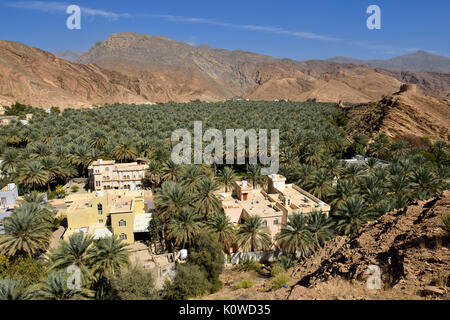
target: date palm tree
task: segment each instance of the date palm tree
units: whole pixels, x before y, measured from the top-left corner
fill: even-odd
[[[362,197],[354,196],[341,203],[341,204],[338,208],[337,217],[338,221],[337,226],[339,231],[346,235],[352,234],[358,231],[365,224],[372,218],[372,214],[369,208]]]
[[[282,249],[288,253],[294,254],[299,257],[303,258],[309,256],[313,251],[316,246],[316,241],[307,225],[308,223],[308,218],[304,214],[300,213],[294,213],[290,215],[289,214],[287,222],[279,234],[277,238],[279,244]]]
[[[167,248],[168,240],[166,237],[166,230],[168,221],[175,216],[180,212],[182,208],[189,205],[190,199],[186,191],[180,186],[176,183],[170,180],[163,183],[160,190],[156,193],[155,198],[155,205],[157,210],[158,216],[162,224],[162,238],[165,240]]]
[[[230,221],[228,217],[222,212],[215,214],[208,219],[207,224],[212,232],[218,235],[218,240],[223,246],[225,252],[229,253],[231,246],[235,243],[236,233],[235,229],[233,225]]]
[[[196,191],[196,186],[200,178],[204,177],[204,176],[199,167],[194,165],[189,165],[185,167],[182,169],[181,183],[186,190],[190,195],[194,194]]]
[[[241,249],[245,252],[253,252],[257,250],[265,250],[270,248],[272,241],[269,230],[263,225],[263,221],[261,217],[257,216],[249,216],[244,223],[240,225],[237,233],[237,243]]]
[[[31,203],[22,203],[11,216],[5,219],[3,221],[5,234],[0,237],[0,252],[10,258],[20,255],[27,255],[31,256],[46,249],[49,245],[52,234],[51,225],[47,222],[43,213],[44,212],[38,205]]]
[[[412,171],[410,181],[410,185],[415,198],[422,200],[428,199],[438,195],[442,191],[439,185],[439,181],[434,175],[431,171],[423,167],[419,167]]]
[[[68,241],[61,241],[60,246],[56,249],[50,252],[49,257],[51,264],[50,271],[63,271],[73,265],[79,268],[81,272],[82,280],[84,285],[88,284],[92,278],[93,274],[92,262],[96,252],[93,246],[93,236],[80,232],[70,235]]]
[[[35,298],[42,300],[84,300],[92,297],[92,292],[89,290],[82,287],[78,289],[76,288],[69,288],[68,283],[68,274],[64,271],[60,271],[58,272],[54,272],[50,274],[44,279],[42,281],[39,289],[35,293]]]
[[[132,142],[128,140],[123,140],[122,138],[116,145],[113,150],[113,154],[115,159],[121,162],[123,162],[135,160],[138,156],[138,154],[137,150]]]
[[[335,189],[330,193],[330,200],[331,198],[330,204],[334,210],[331,211],[335,212],[336,210],[342,202],[353,196],[358,194],[359,193],[359,189],[349,180],[343,179],[345,180],[339,180],[337,184]]]
[[[30,300],[34,298],[34,291],[30,288],[26,286],[26,282],[22,279],[19,278],[17,279],[6,278],[2,279],[0,277],[0,300]]]
[[[34,190],[47,184],[49,177],[45,170],[44,166],[39,161],[35,160],[31,160],[29,161],[25,161],[20,163],[18,167],[18,182],[26,186],[30,186]]]
[[[166,181],[172,181],[177,182],[181,174],[181,167],[173,162],[172,160],[167,160],[169,161],[166,161],[162,169],[162,178]]]
[[[217,179],[225,188],[225,192],[227,193],[229,189],[232,189],[237,179],[237,178],[233,169],[227,166],[220,171],[217,177]]]
[[[203,222],[201,222],[202,217],[196,213],[192,207],[185,207],[173,218],[172,218],[168,224],[168,235],[175,240],[175,245],[182,245],[183,250],[185,248],[186,244],[190,246],[193,242],[195,236],[199,234],[203,227]]]
[[[307,227],[311,233],[312,236],[317,246],[322,246],[328,241],[334,237],[334,228],[335,224],[333,220],[329,218],[325,214],[320,211],[312,211],[308,218]]]
[[[18,149],[11,148],[7,148],[2,154],[1,157],[3,161],[0,165],[0,170],[4,173],[8,175],[10,175],[15,172],[18,165],[20,161],[20,153]]]
[[[332,186],[332,182],[333,178],[326,169],[318,169],[315,173],[310,179],[306,186],[307,190],[315,196],[321,199],[326,199],[329,194],[333,191]]]
[[[196,187],[197,191],[193,198],[193,205],[195,209],[198,213],[206,218],[222,210],[222,204],[214,194],[216,192],[219,190],[219,186],[217,182],[211,179],[207,178],[202,178],[198,183]]]
[[[99,240],[95,242],[94,246],[94,250],[92,253],[92,258],[91,263],[93,268],[98,275],[108,277],[113,276],[120,272],[121,269],[129,264],[130,261],[129,258],[130,253],[126,243],[125,243],[120,239],[116,236],[111,236]]]
[[[150,183],[153,193],[156,189],[160,184],[162,180],[162,171],[159,163],[155,160],[151,160],[148,164],[148,167],[145,173],[145,179]]]

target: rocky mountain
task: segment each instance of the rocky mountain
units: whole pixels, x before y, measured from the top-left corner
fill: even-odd
[[[450,58],[433,54],[425,51],[418,51],[414,53],[397,57],[387,60],[363,60],[345,57],[337,57],[329,59],[329,61],[338,63],[351,64],[364,65],[372,67],[396,70],[423,72],[428,72],[445,73],[450,74]]]
[[[422,137],[427,137],[434,140],[450,141],[450,101],[443,99],[437,99],[417,93],[415,86],[412,85],[403,87],[403,90],[392,95],[387,96],[376,102],[365,103],[350,107],[343,107],[350,120],[347,126],[348,131],[354,135],[364,134],[371,136],[377,133],[382,132],[395,139],[400,139],[409,141],[414,145],[420,145]]]
[[[279,59],[250,52],[222,50],[205,45],[193,46],[164,37],[127,32],[114,34],[98,43],[72,63],[47,52],[15,42],[0,41],[0,104],[10,104],[16,101],[37,106],[57,105],[61,107],[85,107],[93,104],[114,103],[148,103],[173,101],[186,102],[197,99],[205,101],[216,101],[239,97],[252,100],[281,100],[304,101],[310,99],[326,102],[337,102],[341,100],[348,102],[365,103],[378,100],[397,91],[401,83],[415,83],[421,93],[438,98],[450,98],[450,74],[395,71],[358,65],[315,60],[301,62],[288,59]],[[71,60],[75,58],[77,53],[65,52],[59,55]]]
[[[406,208],[390,212],[365,226],[360,232],[351,237],[337,237],[295,269],[291,276],[297,280],[297,284],[289,294],[287,298],[293,300],[316,299],[420,299],[431,297],[449,300],[450,294],[450,271],[448,267],[450,262],[450,234],[443,229],[442,216],[447,213],[450,205],[450,191],[445,191],[441,197],[418,202]],[[380,290],[367,290],[366,282],[372,272],[368,272],[370,265],[379,267],[381,282]]]
[[[77,60],[78,58],[84,54],[84,52],[79,51],[75,51],[65,50],[67,51],[59,52],[54,52],[53,54],[59,58],[64,59],[68,61],[73,62]]]
[[[103,69],[94,65],[85,65],[75,64],[59,58],[48,52],[15,42],[5,41],[0,41],[0,104],[9,105],[17,101],[38,107],[55,106],[78,108],[91,106],[93,104],[111,103],[120,101],[129,103],[136,102],[144,103],[149,101],[144,98],[140,89],[140,80],[114,71]]]

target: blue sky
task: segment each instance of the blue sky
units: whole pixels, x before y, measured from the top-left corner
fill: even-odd
[[[50,51],[75,50],[84,52],[100,40],[105,40],[111,33],[129,31],[165,36],[196,45],[205,44],[232,50],[238,49],[256,52],[282,58],[290,58],[298,60],[315,59],[325,59],[336,56],[347,56],[365,59],[384,59],[420,50],[424,50],[446,56],[450,55],[449,33],[450,29],[450,0],[389,0],[385,1],[375,0],[283,0],[269,1],[259,0],[195,1],[171,1],[137,0],[117,1],[105,0],[75,1],[30,1],[0,0],[0,39],[18,41]],[[81,30],[69,30],[65,27],[68,16],[64,9],[70,4],[79,5],[82,9]],[[367,7],[374,4],[381,8],[381,30],[369,30],[366,26],[366,21],[369,16],[366,12]]]

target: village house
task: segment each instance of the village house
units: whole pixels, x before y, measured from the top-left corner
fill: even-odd
[[[136,190],[132,191],[126,190],[104,190],[82,194],[72,194],[66,198],[66,209],[60,210],[60,215],[67,218],[67,229],[64,235],[64,239],[68,239],[73,234],[79,232],[93,235],[95,239],[99,239],[114,235],[116,235],[126,243],[131,244],[147,234],[147,229],[152,216],[150,206],[153,196],[150,191]]]
[[[13,183],[9,184],[0,190],[0,235],[5,233],[4,232],[3,220],[11,215],[19,197],[18,194],[18,187]]]
[[[18,190],[17,186],[13,183],[11,183],[6,186],[0,190],[0,210],[7,211],[14,208],[16,204],[17,200],[19,196],[18,194]]]
[[[294,212],[308,214],[314,211],[320,211],[327,216],[330,211],[330,206],[321,201],[321,200],[295,185],[291,184],[286,184],[286,178],[280,175],[270,175],[268,178],[268,186],[267,190],[259,189],[254,189],[252,185],[246,181],[240,181],[236,182],[233,192],[229,194],[224,193],[220,194],[223,209],[226,216],[237,226],[245,222],[246,218],[255,215],[260,216],[263,220],[263,226],[267,227],[270,233],[274,246],[276,245],[276,239],[283,226],[287,221],[287,217]]]
[[[129,163],[117,163],[113,160],[107,161],[100,159],[91,164],[88,169],[89,171],[89,184],[91,189],[96,191],[107,190],[117,190],[121,189],[134,191],[142,188],[145,171],[148,167],[144,161]]]

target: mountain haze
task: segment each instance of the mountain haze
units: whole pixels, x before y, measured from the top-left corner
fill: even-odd
[[[414,53],[393,58],[388,60],[361,60],[353,58],[343,57],[337,57],[329,59],[328,61],[339,63],[363,65],[380,68],[409,71],[426,72],[433,72],[450,74],[450,58],[433,54],[425,51],[418,51]]]

